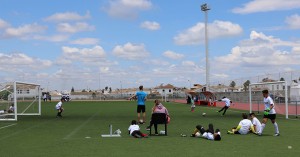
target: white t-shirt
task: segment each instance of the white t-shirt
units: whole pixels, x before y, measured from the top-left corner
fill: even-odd
[[[9,109],[9,110],[14,111],[14,106],[10,106]]]
[[[130,131],[130,135],[131,135],[133,131],[140,130],[140,129],[139,125],[130,125],[128,129]]]
[[[62,106],[62,102],[61,101],[57,103],[56,108],[57,110],[61,108]]]
[[[209,140],[214,140],[214,135],[212,133],[208,132],[204,132],[202,135],[202,137],[203,137]]]
[[[221,99],[221,100],[226,103],[224,104],[228,107],[230,107],[230,103],[231,105],[230,100],[231,99],[225,98]]]
[[[241,134],[247,134],[249,131],[251,127],[252,126],[253,126],[252,122],[248,119],[243,119],[243,121],[242,119],[238,125],[239,125],[242,127],[237,131]]]
[[[261,124],[259,120],[255,117],[252,119],[252,123],[255,127],[255,130],[256,132],[260,132],[261,128]]]
[[[273,105],[273,107],[270,111],[269,114],[276,114],[275,107],[275,105],[271,97],[269,95],[266,99],[265,97],[264,100],[263,99],[265,106],[265,111],[268,107],[270,110],[271,105],[272,103]]]

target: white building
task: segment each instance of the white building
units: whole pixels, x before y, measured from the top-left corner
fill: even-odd
[[[173,95],[174,91],[174,87],[175,88],[173,85],[169,84],[165,85],[161,84],[161,85],[154,88],[158,94],[159,93],[161,95]]]

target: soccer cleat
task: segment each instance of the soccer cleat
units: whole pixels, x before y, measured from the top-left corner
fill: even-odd
[[[190,137],[195,137],[195,134],[191,134]],[[182,133],[181,136],[183,135]]]
[[[150,127],[149,126],[145,129],[148,131],[150,131]]]
[[[231,131],[227,131],[227,134],[235,134]]]
[[[278,133],[276,133],[272,136],[280,136],[280,134]]]
[[[262,136],[262,133],[257,133],[258,136]]]

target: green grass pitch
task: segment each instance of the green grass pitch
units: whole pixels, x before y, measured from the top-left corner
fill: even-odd
[[[188,157],[199,156],[220,156],[225,157],[240,156],[270,156],[287,157],[300,155],[300,135],[299,131],[300,125],[300,120],[287,120],[282,116],[278,116],[277,121],[281,135],[273,138],[274,128],[270,121],[267,124],[263,136],[259,137],[252,134],[246,135],[229,135],[225,132],[232,127],[236,126],[241,119],[241,113],[244,111],[229,109],[225,117],[222,117],[216,112],[218,108],[210,107],[196,107],[195,112],[190,112],[190,106],[185,104],[169,103],[164,103],[171,115],[171,122],[168,126],[168,136],[153,136],[143,139],[136,139],[129,136],[127,130],[131,120],[136,119],[136,102],[132,101],[74,102],[64,103],[65,112],[63,113],[64,119],[55,119],[56,111],[54,108],[56,102],[47,102],[42,104],[42,116],[19,116],[17,122],[0,122],[0,156],[5,157],[88,157],[102,156],[104,157],[113,156],[141,156],[145,157],[150,156],[158,156],[171,157],[184,156]],[[193,130],[197,124],[208,125],[208,123],[213,123],[215,127],[220,129],[222,134],[222,141],[211,141],[200,138],[193,138],[189,137]],[[121,129],[122,133],[122,138],[102,138],[100,134],[109,134],[109,124],[113,124],[113,130]],[[151,109],[153,105],[153,101],[147,101],[147,122],[149,122]],[[147,133],[145,128],[148,124],[140,125],[141,131]],[[182,133],[187,135],[188,137],[180,137]],[[203,112],[207,113],[206,117],[201,116]],[[159,130],[163,129],[163,125],[159,125]],[[261,114],[257,117],[261,120]]]

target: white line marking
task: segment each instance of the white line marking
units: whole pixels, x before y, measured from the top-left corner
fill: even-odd
[[[66,136],[62,139],[68,139],[76,133],[90,121],[98,114],[96,113],[93,115],[88,119],[76,128]]]
[[[15,124],[11,124],[0,128],[0,130],[8,127],[16,125],[16,122]]]

